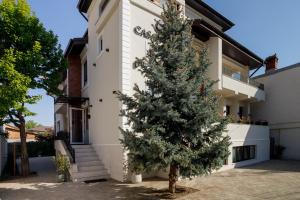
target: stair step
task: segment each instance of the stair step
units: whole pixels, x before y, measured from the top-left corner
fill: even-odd
[[[107,173],[107,175],[94,176],[90,177],[78,178],[73,178],[73,181],[76,182],[81,182],[95,180],[106,179],[110,179],[110,177]]]
[[[76,162],[91,161],[98,161],[99,160],[98,156],[94,155],[96,156],[87,156],[77,157],[77,155],[75,160]]]
[[[75,160],[79,171],[71,173],[72,179],[75,182],[91,181],[101,179],[107,179],[111,178],[107,170],[102,162],[99,158],[97,154],[92,145],[72,145],[72,146],[75,151]]]
[[[91,166],[78,166],[78,171],[81,172],[95,171],[99,171],[106,170],[104,166],[105,165],[93,165]]]
[[[97,155],[95,151],[90,151],[92,152],[75,152],[75,156],[78,157],[93,156],[97,156]]]
[[[100,171],[84,172],[77,172],[72,174],[74,179],[90,177],[99,176],[106,176],[104,175],[108,176],[108,174],[106,170],[102,170]]]
[[[86,153],[95,152],[94,149],[90,148],[92,149],[74,149],[75,151],[75,153]]]
[[[103,164],[100,160],[90,161],[77,161],[76,159],[76,165],[77,163],[78,167],[95,166],[103,166]]]
[[[72,145],[72,148],[77,149],[92,149],[94,148],[90,145]]]

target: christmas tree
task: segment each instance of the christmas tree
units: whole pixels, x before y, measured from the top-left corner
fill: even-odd
[[[229,137],[224,136],[227,122],[218,111],[218,98],[212,87],[216,82],[209,79],[206,73],[210,65],[206,51],[196,52],[193,46],[192,21],[184,18],[181,11],[169,0],[161,15],[161,19],[156,21],[153,26],[154,32],[151,36],[149,43],[150,48],[144,58],[137,58],[133,67],[140,71],[145,78],[146,90],[141,90],[138,85],[134,85],[134,93],[132,97],[120,92],[118,96],[126,108],[121,111],[121,115],[127,118],[130,129],[121,129],[123,137],[121,141],[128,153],[129,166],[133,172],[147,172],[169,168],[169,189],[171,193],[175,193],[178,176],[191,177],[210,173],[214,170],[220,168],[229,154]]]

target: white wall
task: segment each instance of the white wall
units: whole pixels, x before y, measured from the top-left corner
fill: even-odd
[[[265,102],[253,103],[251,107],[252,113],[254,117],[258,119],[267,120],[269,124],[271,131],[271,137],[275,137],[276,144],[280,144],[286,148],[283,152],[283,159],[295,159],[300,160],[300,92],[299,88],[300,82],[300,67],[296,67],[256,79],[264,84],[266,93],[266,98]],[[276,136],[275,132],[280,132],[280,137]]]
[[[284,150],[282,155],[282,159],[296,160],[300,160],[300,127],[297,128],[277,129],[270,130],[270,136],[274,138],[275,140],[275,145],[280,145],[286,148]]]
[[[224,134],[227,134],[231,139],[232,145],[229,147],[231,152],[233,147],[251,145],[255,145],[256,147],[256,158],[252,160],[244,161],[236,163],[232,163],[232,154],[229,156],[228,161],[228,165],[223,167],[223,169],[225,169],[235,167],[239,167],[249,165],[268,160],[270,159],[269,156],[270,155],[269,151],[270,147],[269,136],[269,128],[266,126],[262,126],[242,124],[229,124],[227,128],[228,132]]]
[[[253,113],[257,118],[265,119],[269,121],[270,125],[282,124],[283,123],[300,122],[300,92],[299,88],[300,82],[300,67],[296,67],[298,68],[291,69],[260,78],[256,79],[257,81],[262,82],[265,86],[266,96],[266,100],[267,101],[253,104]]]
[[[208,69],[207,74],[210,79],[215,81],[219,81],[214,85],[214,89],[219,90],[221,89],[222,79],[222,41],[220,38],[216,37],[211,37],[207,43],[208,47],[208,57],[211,64]]]
[[[120,136],[119,125],[119,113],[120,109],[119,102],[113,91],[121,90],[119,77],[121,68],[120,61],[120,45],[121,13],[121,1],[110,1],[100,19],[98,16],[98,8],[101,0],[98,0],[93,2],[88,12],[89,22],[88,26],[89,30],[89,40],[87,53],[89,85],[86,92],[90,99],[90,113],[91,117],[89,120],[89,140],[95,149],[100,159],[101,159],[111,175],[112,179],[123,181],[123,149],[119,141]],[[97,49],[97,39],[101,34],[103,38],[103,45],[104,51],[99,55]]]

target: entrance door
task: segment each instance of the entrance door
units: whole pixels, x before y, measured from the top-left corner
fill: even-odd
[[[70,122],[71,138],[71,143],[74,144],[83,144],[84,142],[84,128],[83,124],[84,120],[84,114],[83,109],[73,108],[71,108],[70,111],[70,116],[71,124]]]

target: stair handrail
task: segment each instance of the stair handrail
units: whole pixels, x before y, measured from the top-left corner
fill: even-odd
[[[58,140],[62,140],[68,151],[72,159],[71,158],[72,163],[75,163],[76,162],[75,157],[75,150],[70,143],[70,139],[69,135],[71,135],[67,132],[63,131],[59,131],[56,135],[55,139]]]

